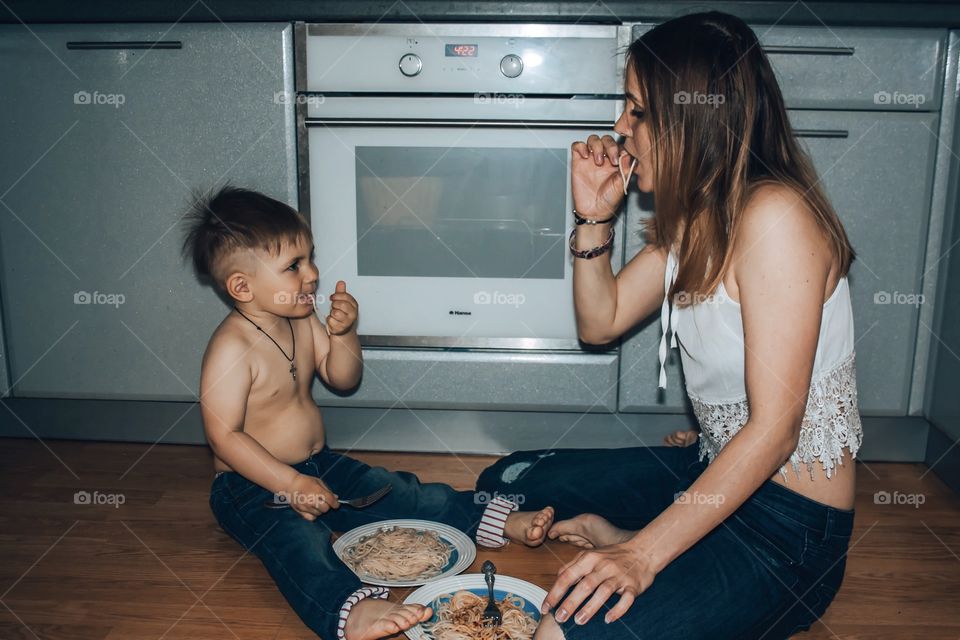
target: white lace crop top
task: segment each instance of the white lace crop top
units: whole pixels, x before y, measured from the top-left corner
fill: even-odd
[[[660,388],[666,388],[667,333],[671,333],[670,347],[676,348],[678,334],[682,346],[681,359],[688,395],[701,428],[699,458],[713,460],[728,441],[743,427],[749,416],[744,373],[744,337],[740,305],[730,298],[721,281],[715,293],[692,305],[673,309],[666,295],[661,309]],[[823,306],[820,331],[808,398],[797,448],[790,457],[790,464],[799,477],[801,463],[805,464],[812,476],[814,462],[819,462],[829,479],[834,468],[843,463],[843,448],[848,449],[853,459],[862,441],[862,429],[858,406],[855,368],[854,329],[848,282],[844,276]],[[669,290],[676,276],[678,266],[674,252],[669,252],[664,282],[665,294]],[[779,472],[786,479],[785,465]]]

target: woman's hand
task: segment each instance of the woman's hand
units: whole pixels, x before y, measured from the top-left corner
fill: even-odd
[[[620,618],[633,604],[635,597],[650,587],[654,580],[655,574],[650,561],[632,542],[607,546],[594,550],[582,552],[571,562],[560,569],[557,580],[544,601],[542,611],[545,615],[551,608],[556,608],[555,617],[558,622],[563,622],[576,611],[575,621],[579,624],[585,624],[613,594],[620,594],[620,601],[606,613],[605,622],[610,623]],[[565,593],[576,583],[575,588],[563,602],[556,606]]]
[[[572,144],[572,190],[575,208],[581,216],[590,219],[606,219],[615,214],[624,196],[624,187],[620,171],[621,161],[630,164],[629,155],[622,151],[613,137],[605,135],[601,138],[596,135],[591,135],[586,142],[579,141]]]

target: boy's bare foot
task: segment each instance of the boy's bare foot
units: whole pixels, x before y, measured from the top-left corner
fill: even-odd
[[[534,640],[564,640],[565,637],[562,630],[551,614],[547,614],[541,617],[540,623],[534,636]]]
[[[365,598],[352,607],[347,619],[344,631],[347,640],[374,640],[395,635],[431,618],[433,614],[432,608],[417,604],[403,605],[389,602],[385,600],[372,598]]]
[[[556,523],[548,532],[548,537],[580,547],[589,549],[611,545],[627,541],[633,536],[634,532],[618,528],[602,517],[594,514],[582,514],[573,518]]]
[[[698,438],[698,432],[694,430],[678,430],[665,437],[664,442],[666,446],[685,447],[690,446],[696,442]]]
[[[504,535],[513,542],[522,542],[528,546],[539,546],[546,538],[547,532],[552,526],[555,513],[553,507],[548,506],[537,512],[513,512],[508,516],[504,529]]]

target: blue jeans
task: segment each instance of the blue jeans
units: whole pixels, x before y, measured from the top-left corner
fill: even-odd
[[[293,609],[309,628],[326,640],[336,639],[340,610],[346,599],[361,586],[361,581],[332,551],[331,534],[374,522],[395,518],[417,518],[445,523],[473,537],[485,507],[472,492],[457,492],[445,484],[421,483],[412,473],[387,471],[333,452],[326,448],[292,467],[299,472],[321,478],[334,493],[345,498],[368,495],[388,483],[393,485],[392,491],[377,503],[361,510],[343,506],[309,522],[292,509],[270,509],[263,506],[274,494],[234,472],[218,473],[211,486],[210,506],[219,525],[245,548],[260,559]]]
[[[854,512],[839,510],[811,500],[768,480],[729,518],[659,573],[648,590],[641,594],[624,616],[609,625],[603,621],[605,612],[620,599],[615,595],[584,625],[576,625],[572,615],[561,626],[567,640],[694,639],[780,639],[807,628],[823,614],[841,585]],[[615,450],[569,450],[517,452],[493,464],[478,478],[478,490],[512,495],[525,511],[552,503],[560,520],[584,513],[597,513],[621,528],[640,529],[672,503],[678,493],[687,489],[707,466],[698,460],[697,446],[684,447],[646,447]]]

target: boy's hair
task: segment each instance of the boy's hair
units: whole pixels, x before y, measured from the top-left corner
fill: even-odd
[[[214,193],[207,193],[197,196],[185,218],[186,234],[183,246],[183,256],[189,255],[198,276],[214,280],[221,287],[225,283],[228,258],[236,251],[260,249],[277,256],[285,242],[295,243],[303,236],[310,237],[310,228],[301,214],[286,204],[252,190],[226,185]]]

